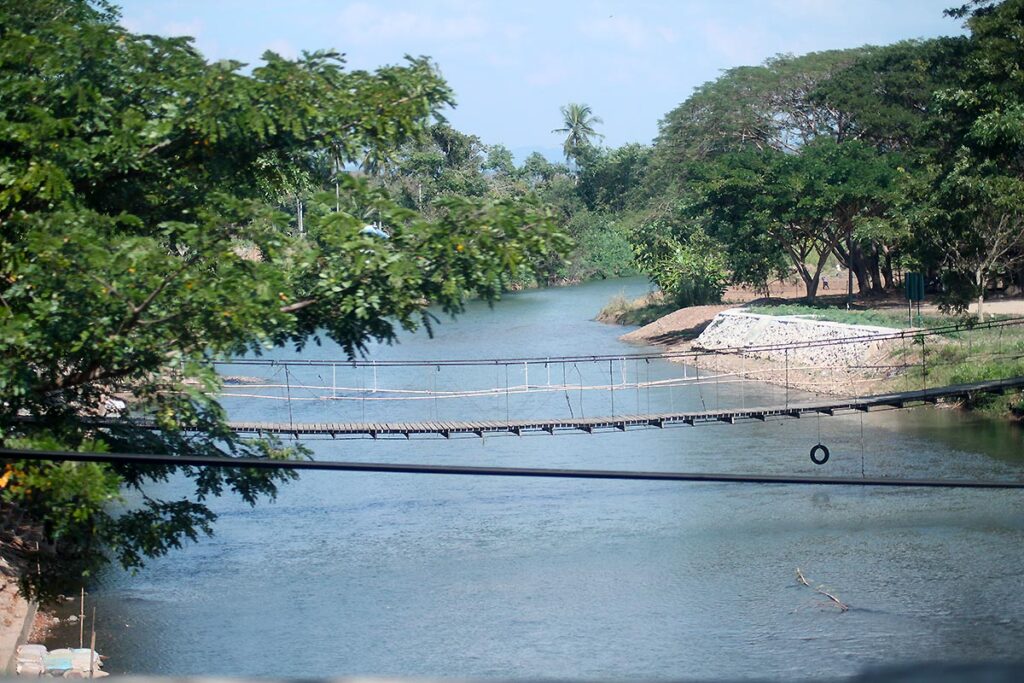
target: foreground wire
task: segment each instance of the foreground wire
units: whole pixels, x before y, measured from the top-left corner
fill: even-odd
[[[45,461],[68,461],[147,465],[168,465],[206,467],[337,471],[398,474],[421,474],[612,480],[665,481],[721,483],[902,487],[927,488],[1019,489],[1024,489],[1023,481],[879,478],[875,477],[829,477],[786,475],[594,470],[470,466],[302,460],[281,460],[265,458],[245,458],[124,453],[92,453],[38,450],[0,449],[0,458]]]

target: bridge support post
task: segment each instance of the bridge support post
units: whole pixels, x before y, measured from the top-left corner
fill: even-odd
[[[921,347],[922,373],[923,389],[927,391],[927,376],[926,353],[926,336],[922,334],[921,338],[922,342]]]
[[[609,371],[609,382],[611,401],[611,416],[615,417],[614,388],[613,361],[609,359],[608,363]]]
[[[789,350],[787,347],[785,350],[785,404],[788,409],[789,403]]]

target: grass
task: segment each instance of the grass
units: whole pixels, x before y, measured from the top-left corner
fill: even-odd
[[[1013,377],[1024,375],[1024,326],[1010,326],[998,329],[965,330],[951,334],[917,339],[892,354],[891,361],[896,364],[905,362],[912,365],[904,375],[890,379],[890,389],[894,391],[931,386],[942,386]],[[1024,418],[1024,393],[1010,392],[1005,395],[983,394],[964,400],[963,407],[997,418]],[[924,367],[920,366],[923,354]]]
[[[789,316],[796,315],[812,317],[819,320],[848,324],[891,327],[901,329],[918,326],[918,316],[914,316],[914,325],[910,325],[906,313],[895,309],[848,309],[824,305],[818,306],[802,304],[781,304],[779,305],[756,305],[745,308],[752,313],[779,316]],[[920,326],[929,326],[949,321],[948,317],[936,315],[925,315],[920,318]]]

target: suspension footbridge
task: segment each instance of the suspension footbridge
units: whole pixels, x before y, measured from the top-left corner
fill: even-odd
[[[704,425],[717,423],[734,424],[743,421],[756,421],[861,412],[887,408],[892,409],[984,394],[1004,393],[1009,390],[1024,388],[1024,376],[901,392],[873,395],[843,400],[830,400],[738,409],[553,419],[460,421],[318,423],[314,422],[262,422],[228,421],[229,429],[241,434],[289,436],[296,438],[311,436],[341,437],[345,436],[396,437],[410,438],[414,436],[431,435],[447,438],[458,435],[513,434],[572,432],[626,431],[630,429]],[[157,422],[145,419],[131,419],[132,426],[143,429],[157,429]],[[96,427],[124,425],[124,420],[107,420],[100,418],[92,421]]]
[[[262,411],[258,419],[235,419],[228,424],[232,430],[245,435],[396,438],[540,434],[562,432],[591,433],[785,419],[899,408],[926,403],[965,399],[1024,388],[1024,377],[1016,376],[929,387],[929,380],[943,364],[980,364],[994,360],[1010,366],[1024,356],[1018,341],[980,351],[973,341],[978,333],[1001,336],[1005,328],[1024,325],[1024,318],[977,324],[953,324],[928,329],[896,330],[889,334],[699,351],[687,350],[612,356],[580,356],[480,359],[404,360],[280,360],[254,358],[217,361],[227,380],[221,399],[246,408],[260,399],[279,407]],[[882,350],[872,364],[824,366],[799,362],[809,349],[865,343]],[[832,387],[829,396],[808,392],[819,381]],[[136,420],[139,427],[156,426],[144,420]],[[752,356],[763,361],[747,366]],[[262,373],[259,377],[232,373]]]

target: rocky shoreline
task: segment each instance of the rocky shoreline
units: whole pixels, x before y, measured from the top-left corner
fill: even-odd
[[[892,341],[874,340],[899,331],[894,328],[844,324],[818,320],[807,316],[772,316],[750,313],[741,308],[726,306],[703,306],[682,309],[620,337],[625,342],[662,346],[673,352],[695,351],[695,359],[677,358],[677,362],[696,362],[714,371],[815,393],[844,396],[855,396],[873,392],[892,375],[883,365],[894,349]],[[764,346],[809,341],[837,341],[856,338],[856,342],[794,349],[789,351],[765,350]],[[751,348],[751,351],[737,353],[731,350]],[[729,353],[705,353],[730,349]]]

